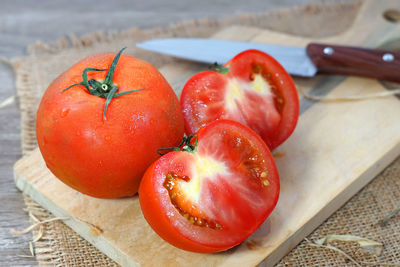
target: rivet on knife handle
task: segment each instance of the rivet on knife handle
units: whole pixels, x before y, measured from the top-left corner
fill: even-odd
[[[331,45],[312,43],[310,43],[306,49],[310,58],[317,68],[319,73],[339,74],[348,75],[355,75],[369,77],[396,82],[400,82],[400,52],[387,51],[347,46]]]

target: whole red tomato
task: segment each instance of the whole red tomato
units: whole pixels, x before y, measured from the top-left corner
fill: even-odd
[[[229,119],[238,121],[248,126],[261,136],[271,150],[275,149],[291,135],[295,128],[299,114],[299,102],[296,88],[291,77],[274,58],[258,50],[247,50],[237,55],[222,67],[219,72],[211,71],[205,71],[193,76],[184,86],[180,99],[185,121],[186,130],[189,134],[194,133],[209,122],[219,119]]]
[[[39,147],[47,166],[54,175],[67,185],[87,195],[102,198],[113,198],[133,195],[137,192],[140,180],[147,167],[160,156],[156,152],[157,148],[177,145],[183,137],[184,131],[183,119],[178,99],[166,80],[151,64],[139,59],[121,54],[122,50],[118,54],[112,53],[97,54],[90,56],[75,64],[52,82],[43,96],[37,114],[36,134]]]
[[[180,146],[180,151],[173,151],[163,156],[150,166],[143,177],[139,190],[139,199],[143,214],[150,225],[161,237],[176,247],[189,251],[200,252],[214,252],[226,250],[240,243],[255,231],[265,220],[275,207],[279,194],[279,177],[274,160],[267,146],[259,136],[249,128],[235,121],[219,120],[211,123],[201,129],[196,136],[190,136]]]

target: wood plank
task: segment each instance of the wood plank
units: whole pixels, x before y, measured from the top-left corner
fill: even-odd
[[[15,177],[17,186],[57,216],[73,216],[78,219],[69,219],[64,222],[109,256],[122,265],[169,265],[183,266],[190,265],[239,266],[255,265],[262,261],[267,266],[274,264],[317,226],[374,177],[400,153],[400,125],[397,120],[400,115],[400,101],[395,97],[352,102],[316,103],[303,110],[298,126],[289,140],[276,150],[276,159],[281,178],[281,195],[276,209],[263,225],[250,237],[240,245],[226,252],[213,254],[200,254],[182,251],[171,246],[159,238],[146,223],[140,211],[137,197],[113,200],[95,199],[81,194],[69,188],[56,179],[46,168],[38,149],[31,155],[20,160],[15,166]],[[381,20],[372,24],[376,34],[369,33],[356,34],[365,27],[366,21],[363,16],[370,16],[397,2],[388,0],[384,5],[371,1],[367,1],[355,23],[347,33],[327,40],[338,43],[365,44],[370,46],[381,45],[381,41],[388,41],[400,30],[399,25],[389,24]],[[215,38],[242,40],[246,38],[252,41],[304,46],[310,39],[291,36],[253,28],[233,27],[219,33]],[[326,90],[331,95],[358,94],[384,91],[382,84],[372,79],[350,77],[341,79],[337,82],[332,90]],[[167,66],[161,69],[171,84],[180,85],[181,73],[186,73],[190,67],[192,71],[197,71],[201,66],[187,63],[177,66]],[[326,76],[311,80],[296,79],[296,84],[306,90],[318,90],[324,83]],[[82,222],[82,220],[101,227],[102,232],[92,226]]]
[[[13,179],[13,165],[22,155],[20,145],[21,141],[20,134],[21,129],[19,121],[20,115],[18,108],[17,101],[0,109],[0,202],[2,206],[0,210],[0,266],[34,266],[36,262],[33,257],[29,258],[23,256],[30,256],[29,243],[32,240],[30,235],[19,236],[11,234],[10,229],[22,229],[30,225],[28,218],[24,210],[25,206],[23,198],[20,191],[15,187]],[[12,71],[10,67],[4,64],[0,63],[0,79],[2,82],[2,87],[0,91],[0,103],[16,93],[12,90],[14,83],[12,77]]]

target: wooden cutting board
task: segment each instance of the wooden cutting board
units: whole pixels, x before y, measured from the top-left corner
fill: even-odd
[[[214,254],[198,254],[177,249],[165,242],[154,233],[142,216],[137,196],[129,198],[110,200],[95,199],[81,194],[64,185],[48,171],[38,150],[18,161],[14,168],[16,186],[56,216],[69,217],[64,222],[91,243],[118,263],[125,266],[199,266],[251,266],[260,263],[270,266],[278,261],[400,154],[400,102],[397,97],[390,97],[348,102],[312,102],[302,98],[300,119],[294,134],[274,152],[281,179],[281,194],[277,207],[261,227],[242,244],[228,251]],[[312,40],[259,29],[234,26],[216,34],[213,38],[303,46],[311,41],[328,42],[339,44],[360,45],[365,47],[400,48],[400,24],[386,22],[381,15],[386,9],[400,8],[398,1],[372,1],[365,1],[352,27],[340,35],[319,40]],[[297,86],[303,90],[320,95],[355,95],[382,92],[387,90],[381,82],[365,78],[337,76],[319,76],[312,79],[295,79]],[[194,73],[205,67],[187,62],[166,66],[160,69],[179,94],[182,84]]]

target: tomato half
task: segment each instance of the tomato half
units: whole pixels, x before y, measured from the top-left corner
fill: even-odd
[[[296,87],[291,77],[279,63],[269,55],[257,50],[248,50],[239,54],[224,65],[228,73],[220,73],[213,71],[204,71],[193,76],[185,85],[182,92],[180,101],[184,115],[186,131],[190,134],[194,133],[211,121],[219,119],[231,119],[242,123],[248,126],[261,136],[271,150],[275,149],[291,135],[295,128],[299,114],[299,102]]]
[[[119,60],[115,61],[118,56],[114,53],[95,54],[82,60],[63,73],[52,82],[44,94],[37,113],[36,133],[39,147],[47,166],[54,175],[67,185],[87,195],[102,198],[113,198],[133,195],[137,192],[141,178],[149,165],[160,156],[155,151],[160,147],[178,145],[184,134],[184,124],[178,98],[168,83],[155,67],[145,61],[126,55],[120,55]],[[112,79],[107,75],[113,70]],[[108,101],[108,109],[104,110]],[[84,73],[86,68],[87,80]]]
[[[197,135],[197,147],[188,151],[173,151],[163,156],[150,166],[143,177],[139,190],[139,200],[145,218],[156,233],[172,245],[185,250],[197,252],[216,252],[228,249],[242,242],[258,228],[273,210],[277,202],[279,194],[279,177],[275,163],[267,146],[257,134],[249,128],[235,121],[219,120],[209,124],[200,130]],[[184,149],[189,146],[185,144]]]

